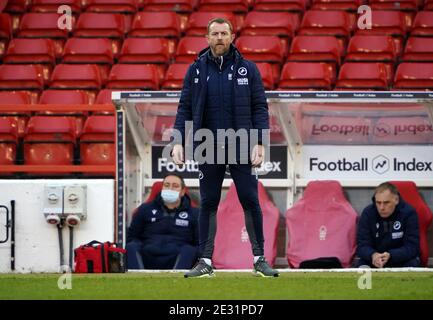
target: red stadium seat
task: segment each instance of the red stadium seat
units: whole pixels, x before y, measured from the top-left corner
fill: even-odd
[[[388,35],[396,37],[405,38],[407,31],[406,18],[404,12],[399,11],[372,10],[372,23],[371,28],[363,29],[358,29],[355,35]]]
[[[433,216],[433,212],[427,205],[423,199],[418,191],[416,184],[412,181],[389,181],[397,187],[400,194],[404,201],[408,203],[413,207],[414,207],[418,215],[418,219],[420,235],[420,251],[421,253],[420,258],[422,266],[427,267],[428,265],[429,250],[428,247],[428,230],[432,222]]]
[[[11,41],[9,45],[8,49],[3,61],[5,63],[28,63],[47,64],[54,65],[56,57],[55,46],[51,39],[34,39],[16,38]]]
[[[135,13],[138,9],[138,0],[86,0],[85,4],[85,8],[86,12],[107,13],[118,13],[131,14]]]
[[[46,90],[42,92],[39,102],[41,104],[85,104],[87,105],[92,103],[93,97],[89,93],[85,91],[75,90]],[[36,115],[63,115],[74,116],[76,123],[77,136],[81,132],[84,122],[85,118],[89,113],[86,111],[57,111],[54,110],[50,111],[44,111],[36,112]]]
[[[38,102],[38,94],[28,91],[0,91],[0,105],[26,105],[33,104]],[[31,111],[25,111],[17,112],[12,110],[10,111],[1,112],[0,116],[5,116],[16,121],[17,125],[18,135],[20,138],[23,137],[27,123],[31,115]]]
[[[194,12],[190,15],[186,29],[186,36],[203,36],[207,35],[207,26],[209,21],[214,18],[224,18],[229,21],[232,25],[234,31],[239,31],[237,26],[236,21],[235,15],[231,12],[205,12],[197,11],[199,12]]]
[[[55,68],[51,78],[50,89],[78,89],[97,90],[101,89],[101,84],[102,82],[100,72],[98,66],[94,64],[58,64]]]
[[[161,89],[164,90],[181,90],[183,85],[183,81],[186,75],[187,69],[188,71],[189,66],[188,64],[180,63],[175,63],[170,65],[169,65],[168,69],[167,69],[164,81],[162,82]]]
[[[220,269],[251,269],[253,264],[253,256],[251,250],[251,246],[245,224],[244,211],[239,201],[235,185],[232,183],[227,193],[226,197],[219,206],[217,216],[217,225],[218,225],[215,242],[215,247],[212,259],[215,268]],[[263,185],[259,182],[258,189],[259,201],[263,214],[263,228],[265,241],[264,244],[264,251],[266,259],[270,265],[274,265],[277,254],[277,237],[279,218],[280,214],[278,209],[269,198]]]
[[[12,21],[9,15],[9,14],[4,13],[0,13],[0,58],[2,58],[6,51],[7,45],[9,41],[12,37]]]
[[[165,64],[169,63],[170,57],[169,47],[169,43],[168,39],[162,38],[129,38],[124,41],[119,60],[120,63],[154,63]]]
[[[424,8],[422,9],[427,10],[431,10],[429,11],[433,10],[433,1],[431,0],[425,0],[424,3]]]
[[[309,1],[305,0],[256,0],[254,6],[254,10],[261,11],[294,11],[303,12],[306,8]]]
[[[31,1],[27,0],[9,0],[7,3],[6,7],[4,9],[5,12],[16,13],[23,13],[27,11],[30,5]]]
[[[189,37],[187,36],[180,39],[175,56],[175,63],[192,63],[197,57],[200,51],[208,47],[208,43],[204,37]]]
[[[107,115],[97,115],[93,116],[89,116],[86,121],[80,138],[80,152],[81,164],[86,165],[108,165],[115,164],[116,158],[115,133],[116,125],[115,116]],[[102,173],[102,175],[111,174],[113,173]]]
[[[110,40],[106,38],[69,38],[65,45],[62,61],[64,63],[87,63],[108,64],[110,65],[114,63],[113,58],[114,59]]]
[[[59,6],[61,5],[65,5],[69,6],[72,11],[72,13],[80,13],[82,9],[81,1],[79,0],[62,0],[60,4],[58,0],[32,0],[31,5],[30,11],[34,12],[45,13],[49,12],[50,13],[57,13],[58,11]]]
[[[114,56],[112,46],[112,42],[106,38],[69,38],[65,45],[62,59],[62,63],[73,64],[77,63],[82,64],[88,63],[97,65],[100,71],[102,83],[106,83],[111,66],[114,62]]]
[[[48,171],[40,174],[46,175],[50,174],[49,170],[49,166],[54,165],[69,165],[73,164],[74,156],[74,147],[76,142],[75,133],[75,123],[73,117],[39,116],[34,116],[29,121],[24,139],[24,163],[31,165],[46,165]]]
[[[209,11],[213,12],[217,11],[227,11],[237,13],[247,13],[249,5],[247,0],[200,0],[198,11]]]
[[[160,81],[164,80],[165,73],[167,66],[171,59],[170,46],[170,41],[165,38],[129,38],[124,41],[120,56],[118,61],[121,63],[140,63],[144,64],[149,63],[154,64],[158,71]]]
[[[118,90],[110,89],[104,89],[100,90],[97,96],[95,103],[97,104],[101,104],[112,103],[112,92]]]
[[[153,90],[159,90],[159,77],[157,69],[155,65],[143,64],[117,64],[112,67],[110,74],[108,83],[106,87],[112,89],[130,89]]]
[[[348,12],[342,11],[328,11],[310,10],[305,12],[301,24],[298,35],[329,35],[338,37],[346,39],[349,38],[354,27],[354,21],[352,21],[351,17]]]
[[[282,69],[279,85],[279,89],[286,90],[286,89],[295,90],[331,90],[335,81],[335,70],[332,65],[326,63],[310,62],[287,62]]]
[[[18,143],[18,125],[16,119],[9,117],[0,117],[0,165],[8,165],[15,164],[16,159],[16,155]]]
[[[21,38],[23,37],[30,38],[57,38],[65,40],[68,36],[69,32],[73,30],[74,26],[75,19],[72,15],[72,20],[71,30],[59,28],[58,22],[61,15],[57,13],[39,13],[32,12],[24,14],[21,20],[20,25],[17,36]]]
[[[336,38],[332,36],[298,36],[293,39],[288,57],[288,61],[299,61],[322,62],[332,63],[336,65],[340,65],[341,58],[344,54],[344,49]]]
[[[347,49],[347,53],[345,61],[352,62],[367,62],[371,61],[382,62],[390,62],[394,63],[397,59],[398,55],[397,49],[395,46],[395,42],[391,36],[381,35],[356,35],[351,38]]]
[[[80,15],[76,25],[76,29],[74,35],[76,37],[88,37],[92,38],[99,37],[105,37],[112,38],[123,39],[126,30],[125,21],[122,15],[118,13],[98,13],[86,12],[81,14]]]
[[[350,0],[313,0],[311,9],[316,10],[343,10],[347,11],[356,12],[357,11],[359,6],[363,4],[363,0],[354,0],[356,1]]]
[[[291,208],[286,211],[286,224],[288,231],[288,236],[289,240],[287,248],[287,257],[290,267],[299,268],[301,263],[304,261],[327,257],[336,257],[344,268],[350,267],[356,250],[356,232],[357,214],[345,197],[343,193],[343,189],[338,181],[324,181],[315,181],[309,182],[304,192],[302,199],[298,200]]]
[[[362,63],[364,62],[355,63],[347,62],[342,65],[339,74],[335,87],[336,89],[359,90],[388,90],[389,88],[387,68],[384,63]]]
[[[43,91],[39,100],[39,104],[92,104],[91,96],[85,91],[77,90],[52,90],[48,89]]]
[[[42,66],[38,65],[25,64],[23,65],[7,65],[3,64],[5,65],[0,65],[0,89],[17,90],[44,90],[44,79],[43,70]]]
[[[280,40],[275,36],[242,36],[236,39],[236,46],[246,59],[252,60],[256,62],[282,63],[284,56],[284,49],[281,44]]]
[[[394,89],[409,90],[433,90],[433,63],[413,63],[405,62],[398,65],[395,75],[394,84]]]
[[[274,88],[274,79],[272,67],[269,63],[256,63],[258,69],[261,75],[263,83],[265,90],[273,90]]]
[[[413,11],[417,11],[419,6],[422,2],[415,0],[370,0],[369,3],[372,9],[375,10],[398,10]]]
[[[411,32],[411,36],[420,36],[433,37],[433,11],[419,11],[416,16],[414,20]]]
[[[112,93],[113,91],[117,91],[119,90],[111,89],[104,89],[100,90],[97,96],[95,103],[98,104],[111,104],[114,106],[113,102],[112,101]],[[113,115],[114,113],[114,111],[93,111],[92,114],[95,115],[99,114],[99,115],[103,114],[104,115]]]
[[[294,13],[284,12],[270,12],[252,11],[247,14],[245,19],[244,24],[242,28],[241,35],[248,35],[252,36],[259,35],[263,35],[285,37],[292,37],[298,28],[300,23],[298,15]]]
[[[433,42],[431,38],[415,37],[411,37],[407,40],[404,52],[402,57],[402,61],[409,62],[433,62]]]
[[[180,35],[180,21],[178,17],[175,12],[138,12],[135,16],[133,20],[131,29],[129,32],[129,37],[171,37],[178,38]]]
[[[278,77],[280,73],[280,67],[286,56],[288,49],[287,47],[283,47],[282,43],[277,36],[242,36],[236,39],[236,45],[239,50],[246,59],[249,59],[255,62],[266,62],[271,64],[273,70],[274,80],[276,82],[278,81]]]
[[[192,0],[144,0],[143,7],[144,11],[165,11],[186,12],[191,12],[194,10],[196,1]]]

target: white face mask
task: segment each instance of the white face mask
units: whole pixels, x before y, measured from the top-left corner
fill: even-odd
[[[164,202],[171,204],[176,203],[179,199],[180,192],[178,191],[167,189],[163,189],[161,192],[161,196]]]

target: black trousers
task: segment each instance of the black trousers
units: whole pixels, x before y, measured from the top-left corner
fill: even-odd
[[[227,167],[236,186],[239,199],[244,211],[246,227],[252,247],[252,251],[254,256],[264,255],[264,247],[263,224],[262,212],[259,204],[258,195],[258,180],[257,175],[253,174],[252,168],[250,164],[199,164],[199,170],[201,205],[199,217],[199,249],[201,257],[211,259],[213,254],[215,237],[217,228],[216,220],[216,216],[221,195],[221,189]]]

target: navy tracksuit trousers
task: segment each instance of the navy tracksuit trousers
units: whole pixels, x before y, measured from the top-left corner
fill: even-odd
[[[262,212],[259,204],[258,195],[258,182],[257,175],[252,174],[252,168],[250,164],[199,164],[200,176],[200,186],[201,206],[199,216],[199,250],[203,258],[212,258],[217,225],[216,224],[216,215],[221,195],[221,190],[226,168],[228,166],[232,178],[235,184],[239,200],[244,210],[246,227],[252,247],[253,256],[259,256],[264,255],[264,247],[263,224]]]

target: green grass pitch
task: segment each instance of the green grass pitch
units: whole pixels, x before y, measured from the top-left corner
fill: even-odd
[[[59,289],[58,282],[60,274],[0,274],[0,299],[40,299],[44,300],[53,299],[102,299],[189,300],[241,300],[245,299],[258,300],[321,299],[433,299],[433,272],[371,272],[371,289],[359,289],[358,285],[361,274],[354,272],[337,273],[333,272],[289,272],[283,273],[277,278],[258,278],[247,272],[218,272],[214,278],[190,279],[184,279],[182,273],[172,272],[155,273],[97,274],[67,274],[70,278],[71,289]],[[61,282],[65,287],[68,283],[65,277]]]

